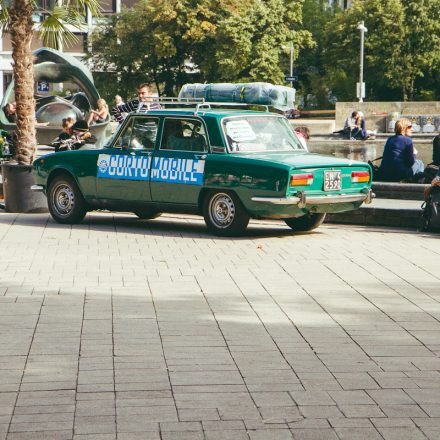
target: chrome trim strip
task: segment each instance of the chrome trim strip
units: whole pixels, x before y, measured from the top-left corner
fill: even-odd
[[[41,185],[33,185],[29,188],[33,191],[39,192],[43,192],[44,191],[44,187]]]
[[[305,205],[315,205],[341,203],[346,203],[371,200],[366,203],[371,203],[372,196],[369,194],[363,193],[361,194],[357,194],[351,195],[345,194],[339,195],[317,196],[309,196],[305,198]],[[297,205],[301,202],[301,198],[293,196],[293,197],[280,198],[264,197],[252,197],[251,201],[258,202],[285,205]]]

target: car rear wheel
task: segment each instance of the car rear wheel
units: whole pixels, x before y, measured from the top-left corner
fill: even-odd
[[[56,222],[66,224],[71,224],[78,223],[82,221],[87,212],[86,204],[82,195],[77,185],[73,179],[65,174],[54,178],[54,179],[50,184],[47,195],[48,203],[48,207],[51,214]]]
[[[310,231],[320,226],[323,222],[325,218],[326,214],[324,213],[319,214],[315,213],[310,213],[300,217],[284,219],[285,223],[291,228],[295,231],[299,232]]]
[[[146,210],[138,210],[133,213],[139,218],[145,220],[151,220],[156,218],[162,215],[162,214],[163,213],[148,209],[144,209]]]
[[[233,236],[241,234],[247,227],[250,218],[238,197],[232,192],[209,192],[204,199],[203,209],[204,219],[207,226],[208,230],[216,235],[223,236]]]

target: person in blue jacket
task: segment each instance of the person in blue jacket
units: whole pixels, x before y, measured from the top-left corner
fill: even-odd
[[[404,180],[411,180],[414,175],[424,170],[424,165],[422,161],[416,158],[417,151],[413,146],[413,142],[411,138],[412,134],[412,125],[410,119],[402,118],[395,123],[395,134],[388,139],[385,145],[382,161],[379,170],[379,180],[383,181],[396,182]]]

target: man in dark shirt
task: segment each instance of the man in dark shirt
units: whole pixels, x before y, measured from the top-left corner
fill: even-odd
[[[156,102],[152,102],[152,92],[150,84],[144,83],[138,86],[138,98],[130,101],[124,104],[114,106],[112,110],[112,114],[115,120],[121,124],[124,119],[122,113],[127,113],[135,111],[143,111],[156,109],[160,109],[160,105]]]

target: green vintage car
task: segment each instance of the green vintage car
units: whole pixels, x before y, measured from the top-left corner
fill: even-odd
[[[219,107],[206,103],[188,108],[170,108],[130,114],[105,146],[99,149],[84,149],[49,154],[37,159],[33,165],[36,184],[32,189],[46,193],[51,216],[59,223],[79,223],[88,211],[98,209],[133,212],[142,219],[152,219],[164,212],[202,214],[210,232],[219,235],[238,235],[246,229],[250,218],[283,219],[294,231],[308,231],[320,226],[326,214],[351,210],[371,201],[371,169],[367,163],[309,153],[302,145],[285,117],[271,112]]]

